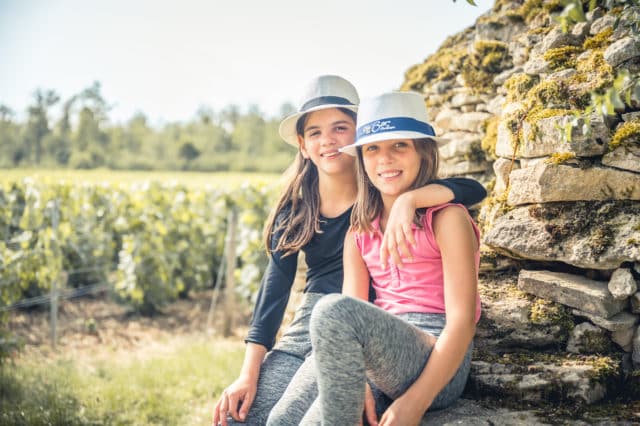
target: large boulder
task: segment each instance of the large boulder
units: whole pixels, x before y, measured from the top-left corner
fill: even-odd
[[[622,263],[640,261],[640,202],[623,202],[607,201],[602,202],[548,203],[515,208],[492,220],[492,227],[484,236],[484,243],[503,255],[519,258],[566,263],[583,268],[608,270],[618,268]]]
[[[571,138],[565,138],[564,129],[575,118],[570,115],[559,115],[541,119],[533,124],[523,120],[522,127],[522,139],[516,154],[516,158],[529,158],[549,156],[555,153],[569,153],[579,157],[587,157],[605,154],[610,137],[610,131],[601,117],[594,116],[591,120],[588,132],[584,132],[584,119],[579,119],[577,124],[571,128]],[[504,125],[499,127],[498,140],[496,146],[496,154],[502,157],[512,158],[514,147],[511,141],[511,131]]]
[[[640,174],[604,167],[592,167],[584,169],[576,166],[543,162],[534,166],[512,171],[509,178],[511,186],[507,201],[509,205],[514,205],[560,201],[603,200],[640,200]]]

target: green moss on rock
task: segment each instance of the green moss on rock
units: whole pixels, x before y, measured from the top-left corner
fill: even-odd
[[[502,71],[512,66],[507,44],[499,41],[478,41],[474,43],[474,53],[466,57],[462,62],[461,73],[464,79],[466,87],[470,88],[473,93],[491,93],[495,88],[493,81],[496,75]]]
[[[544,226],[551,239],[550,244],[558,244],[575,235],[585,239],[588,248],[596,259],[610,247],[615,242],[613,238],[615,234],[611,224],[613,219],[618,215],[623,214],[633,217],[637,216],[637,202],[626,201],[607,201],[587,202],[581,201],[570,203],[554,202],[534,205],[529,207],[529,215],[534,219],[546,222]]]

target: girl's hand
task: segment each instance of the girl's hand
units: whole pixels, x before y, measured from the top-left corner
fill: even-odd
[[[375,400],[369,383],[366,383],[365,397],[364,406],[364,416],[370,426],[377,426],[378,424],[376,413],[376,409]],[[360,424],[363,424],[362,420]]]
[[[428,407],[423,409],[423,408],[416,406],[416,404],[408,398],[401,396],[392,403],[380,419],[379,426],[412,426],[419,425],[422,419],[424,413]]]
[[[380,258],[382,266],[386,267],[390,256],[392,262],[398,266],[402,266],[402,257],[412,261],[412,257],[409,245],[415,246],[416,242],[413,235],[412,226],[415,214],[416,206],[414,198],[411,192],[406,192],[398,197],[393,204],[386,225],[380,249]]]
[[[227,415],[231,415],[234,420],[242,422],[246,419],[247,414],[255,398],[257,390],[257,382],[241,377],[240,377],[222,392],[220,398],[214,407],[213,426],[219,426],[217,425],[227,426]],[[239,402],[243,403],[238,410]]]

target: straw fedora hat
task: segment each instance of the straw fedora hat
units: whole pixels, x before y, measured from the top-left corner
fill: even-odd
[[[333,75],[322,75],[315,78],[308,84],[300,101],[297,112],[284,118],[279,127],[279,134],[286,142],[297,147],[298,145],[296,127],[298,121],[303,115],[314,111],[331,108],[346,108],[352,111],[357,112],[359,101],[359,96],[354,86],[347,80],[339,76]]]
[[[414,139],[429,138],[434,140],[439,146],[448,143],[447,139],[436,137],[434,129],[428,122],[426,106],[422,95],[414,92],[388,92],[362,102],[359,107],[356,128],[356,143],[341,148],[340,151],[355,156],[357,152],[356,148],[363,145],[384,140],[399,139]]]

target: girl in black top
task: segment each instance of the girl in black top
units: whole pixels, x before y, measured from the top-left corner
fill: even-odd
[[[284,119],[280,126],[280,134],[284,140],[298,148],[297,156],[287,172],[287,183],[265,227],[264,238],[271,259],[262,280],[248,335],[244,362],[238,379],[225,389],[214,408],[213,424],[265,424],[269,413],[311,350],[308,327],[311,310],[319,298],[326,294],[341,292],[343,241],[349,227],[351,211],[357,192],[354,157],[338,152],[339,148],[353,143],[355,139],[355,114],[359,100],[356,90],[350,82],[338,76],[326,75],[315,78],[308,86],[298,112]],[[384,236],[381,257],[398,263],[401,255],[409,256],[408,244],[414,243],[411,230],[415,209],[454,201],[469,205],[479,202],[487,195],[484,187],[472,179],[452,178],[409,191],[395,202]],[[275,336],[281,324],[296,272],[299,251],[304,251],[307,265],[305,295],[292,322],[275,345]]]

